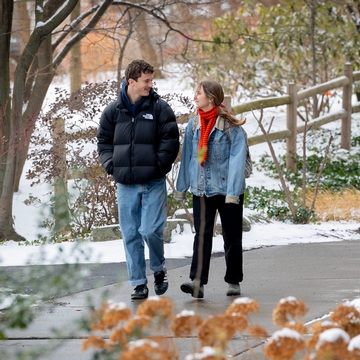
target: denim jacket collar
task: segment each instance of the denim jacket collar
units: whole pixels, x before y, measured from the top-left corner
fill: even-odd
[[[218,116],[214,126],[214,128],[217,128],[218,130],[225,131],[225,119],[224,119],[220,116]],[[197,124],[196,129],[200,129],[200,117],[201,116],[197,115]]]

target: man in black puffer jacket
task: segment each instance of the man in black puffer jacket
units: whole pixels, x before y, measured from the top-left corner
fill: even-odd
[[[174,113],[170,107],[152,88],[154,68],[144,60],[134,60],[128,66],[125,72],[125,80],[122,85],[118,100],[108,105],[103,111],[97,135],[99,156],[102,166],[108,174],[112,174],[117,184],[117,195],[119,214],[119,222],[123,237],[128,272],[130,284],[136,287],[131,295],[131,299],[144,299],[148,297],[144,242],[148,245],[149,252],[150,268],[154,273],[155,281],[155,294],[160,295],[165,293],[168,287],[165,264],[163,231],[166,223],[167,209],[167,203],[166,174],[170,171],[179,149],[179,132]]]

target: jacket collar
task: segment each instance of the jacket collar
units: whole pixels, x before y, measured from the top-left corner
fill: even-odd
[[[150,103],[151,99],[156,100],[160,97],[156,91],[152,88],[151,88],[149,96],[144,97],[137,102],[136,104],[132,105],[131,104],[129,98],[128,100],[127,91],[127,83],[125,79],[122,84],[118,95],[117,102],[117,108],[127,108],[130,112],[131,110],[129,109],[135,110],[134,107],[138,108],[142,107],[146,107],[150,105]]]
[[[214,127],[221,131],[225,131],[225,120],[220,116],[218,116],[216,121]],[[197,124],[196,129],[200,129],[200,117],[201,116],[197,115]]]

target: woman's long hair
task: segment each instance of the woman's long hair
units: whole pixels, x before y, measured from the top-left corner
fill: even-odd
[[[218,115],[225,119],[229,121],[232,125],[237,126],[243,125],[247,120],[242,118],[239,120],[222,104],[224,100],[224,93],[221,84],[215,81],[206,80],[200,82],[198,86],[203,88],[205,94],[209,99],[213,100],[215,105],[218,106]]]

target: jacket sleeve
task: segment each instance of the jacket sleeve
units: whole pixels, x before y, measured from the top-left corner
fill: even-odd
[[[246,141],[245,137],[244,132],[241,126],[232,126],[230,129],[231,142],[229,162],[229,169],[227,187],[226,203],[238,203],[240,195],[245,187],[245,172],[246,150]]]
[[[164,173],[168,173],[171,169],[172,165],[177,157],[179,149],[179,131],[174,112],[171,108],[165,101],[161,100],[161,105],[159,117],[159,133],[157,151],[158,165],[160,169],[164,170]]]
[[[190,164],[193,151],[193,133],[192,124],[194,120],[194,117],[189,120],[189,121],[187,126],[185,130],[184,139],[182,147],[182,153],[180,167],[177,178],[176,187],[175,198],[178,200],[185,200],[186,196],[186,193],[190,186]]]
[[[114,147],[113,142],[115,129],[116,119],[116,104],[112,103],[105,108],[100,118],[100,122],[99,127],[97,133],[97,144],[98,152],[100,159],[102,165],[107,174],[113,174],[113,157]]]

